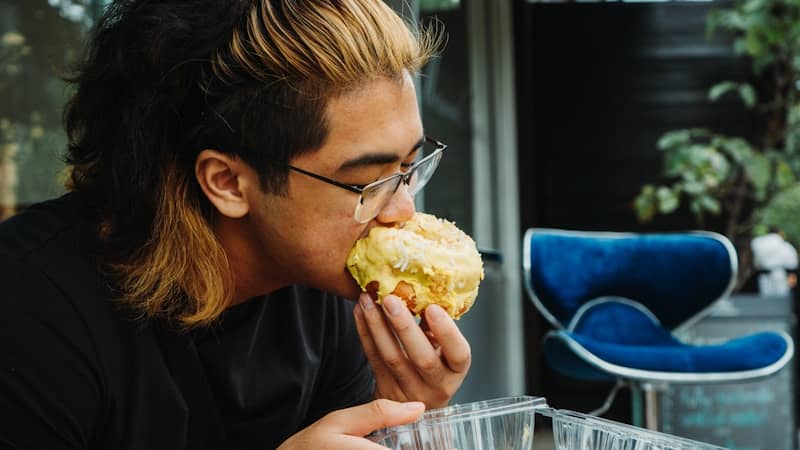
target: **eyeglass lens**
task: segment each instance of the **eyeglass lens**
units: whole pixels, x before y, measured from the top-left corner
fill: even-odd
[[[379,183],[372,185],[366,187],[362,193],[360,203],[357,205],[355,217],[358,221],[364,223],[374,218],[386,205],[395,193],[404,177],[402,173],[386,179]],[[408,192],[412,197],[421,190],[431,178],[437,167],[443,153],[439,152],[430,158],[423,160],[419,165],[412,169],[408,182]],[[431,145],[425,145],[424,149],[427,154],[436,149]]]

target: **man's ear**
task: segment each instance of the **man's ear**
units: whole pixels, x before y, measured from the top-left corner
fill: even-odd
[[[208,199],[222,215],[232,218],[241,218],[249,212],[249,202],[248,193],[252,191],[253,184],[258,182],[258,176],[252,168],[240,159],[228,154],[215,150],[208,149],[200,151],[195,162],[195,174],[201,188]]]

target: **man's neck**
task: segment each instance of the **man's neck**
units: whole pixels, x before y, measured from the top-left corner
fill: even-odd
[[[280,270],[271,270],[275,265],[274,261],[266,260],[264,255],[257,252],[258,246],[247,229],[245,221],[222,218],[214,225],[214,231],[226,253],[234,283],[234,292],[232,300],[228,307],[240,304],[252,298],[270,293],[286,285],[286,283],[280,280],[269,277],[265,274],[278,274]]]

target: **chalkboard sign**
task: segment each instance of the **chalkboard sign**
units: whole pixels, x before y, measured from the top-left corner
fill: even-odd
[[[661,398],[661,427],[664,432],[724,446],[732,450],[796,450],[796,433],[794,382],[794,362],[790,362],[786,367],[774,375],[754,382],[711,385],[671,385]],[[794,336],[794,320],[791,308],[791,298],[759,298],[753,295],[738,295],[715,306],[710,315],[679,334],[685,341],[697,344],[712,344],[759,331],[772,330],[783,330]]]

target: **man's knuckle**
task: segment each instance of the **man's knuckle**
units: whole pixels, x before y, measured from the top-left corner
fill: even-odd
[[[441,362],[438,358],[426,356],[427,357],[421,357],[417,359],[415,363],[417,367],[421,370],[426,372],[433,371],[437,369],[441,366]]]
[[[405,334],[409,332],[412,328],[412,326],[417,326],[415,322],[411,321],[401,321],[394,323],[394,327],[397,332],[401,334]]]
[[[439,405],[447,403],[449,401],[453,394],[446,389],[442,387],[429,391],[429,401],[433,404],[437,404]]]
[[[372,410],[374,414],[378,417],[382,417],[386,415],[390,408],[390,404],[389,400],[385,399],[378,399],[372,402]]]
[[[457,356],[455,359],[457,364],[461,366],[469,366],[471,363],[471,352],[468,350],[460,356]]]
[[[388,355],[384,357],[384,361],[385,365],[391,369],[396,370],[400,369],[404,364],[403,358],[398,355]]]

